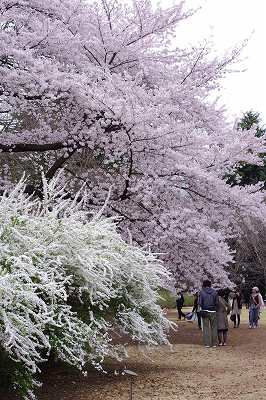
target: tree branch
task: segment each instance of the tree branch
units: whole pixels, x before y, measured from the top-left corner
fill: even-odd
[[[47,180],[49,180],[53,178],[58,169],[62,168],[66,161],[70,159],[77,150],[78,149],[71,149],[73,150],[69,150],[67,155],[65,155],[65,154],[55,161],[55,162],[50,168],[45,175]]]
[[[8,144],[4,144],[0,143],[0,151],[4,153],[11,153],[32,152],[43,152],[62,149],[66,147],[62,142],[56,142],[52,143],[41,143],[43,144],[35,143],[26,143]]]
[[[187,74],[183,79],[181,82],[182,85],[189,77],[190,76],[191,76],[195,69],[202,56],[205,49],[206,49],[206,44],[201,50],[192,66],[190,70]]]

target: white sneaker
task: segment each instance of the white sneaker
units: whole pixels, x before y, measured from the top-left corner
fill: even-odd
[[[205,344],[205,348],[210,348],[210,346],[206,345]]]

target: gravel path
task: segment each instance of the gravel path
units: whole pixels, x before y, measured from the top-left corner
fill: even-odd
[[[207,349],[202,346],[201,333],[194,324],[181,322],[177,332],[171,334],[171,341],[173,345],[171,349],[165,346],[149,351],[148,357],[142,354],[135,346],[131,346],[129,351],[130,357],[126,365],[128,369],[135,371],[138,375],[134,381],[133,390],[133,400],[224,400],[228,399],[239,400],[251,400],[264,398],[266,390],[266,372],[265,363],[266,327],[262,327],[256,330],[248,330],[246,324],[237,329],[231,329],[228,347],[212,349]],[[121,375],[117,376],[112,372],[108,375],[102,375],[92,370],[86,379],[74,373],[55,369],[47,374],[43,387],[39,395],[39,400],[130,400],[129,391],[130,384],[129,378]],[[106,366],[111,371],[120,367],[113,362]],[[11,400],[15,398],[4,397],[0,399]]]

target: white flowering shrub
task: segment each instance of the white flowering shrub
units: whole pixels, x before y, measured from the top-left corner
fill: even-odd
[[[8,371],[10,383],[17,389],[22,398],[34,398],[33,390],[36,383],[35,379],[40,373],[40,366],[53,354],[58,359],[84,370],[89,362],[99,369],[106,356],[121,359],[127,354],[124,346],[116,346],[112,341],[112,331],[116,330],[129,335],[133,340],[150,345],[167,343],[167,331],[170,325],[158,304],[158,290],[169,276],[167,271],[154,255],[125,242],[117,231],[115,222],[111,219],[104,218],[101,214],[93,215],[82,209],[87,197],[86,192],[82,194],[82,201],[64,199],[64,191],[58,184],[60,175],[49,183],[43,179],[43,200],[25,195],[23,180],[12,191],[3,195],[0,200],[0,362],[3,371]]]

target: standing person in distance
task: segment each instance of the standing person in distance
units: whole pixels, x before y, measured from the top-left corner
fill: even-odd
[[[264,303],[263,298],[258,287],[254,287],[253,289],[257,292],[259,299],[259,305],[258,320],[258,325],[256,326],[259,326],[259,322],[261,315],[262,312],[265,306]]]
[[[240,294],[239,291],[236,291],[233,296],[232,306],[232,310],[231,315],[233,317],[234,327],[235,328],[239,327],[240,323],[240,319],[242,307],[242,299]]]
[[[201,317],[199,307],[200,309],[199,304],[199,294],[198,292],[194,294],[194,302],[192,312],[195,312],[197,316],[198,328],[201,329]]]
[[[178,293],[177,291],[176,303],[178,315],[179,320],[183,319],[181,318],[183,317],[185,321],[185,315],[182,311],[182,309],[184,305],[184,298],[183,293],[179,291]]]
[[[226,346],[227,344],[228,331],[229,327],[228,320],[228,314],[230,314],[231,308],[225,298],[225,291],[221,288],[218,292],[218,296],[217,317],[217,322],[218,334],[219,346]]]
[[[217,323],[217,315],[216,315],[218,304],[218,295],[216,291],[211,286],[211,280],[204,280],[202,289],[200,292],[199,300],[199,304],[201,308],[200,312],[202,317],[203,331],[203,339],[205,347],[216,347],[218,342]]]
[[[257,328],[258,326],[259,314],[260,310],[261,302],[259,294],[259,291],[257,287],[253,287],[252,289],[250,298],[249,303],[249,328],[252,329]]]

